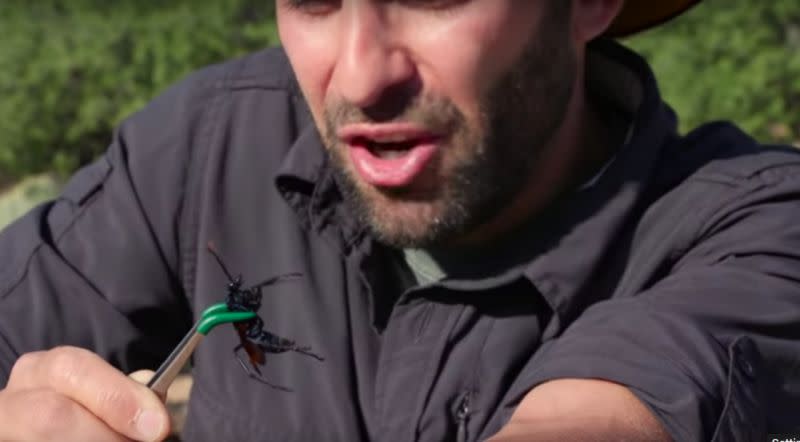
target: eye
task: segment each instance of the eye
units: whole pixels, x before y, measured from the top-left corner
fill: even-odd
[[[443,10],[463,5],[471,0],[405,0],[405,3],[413,7],[416,7],[422,9]]]
[[[327,14],[339,8],[341,4],[341,0],[283,0],[283,4],[287,9],[312,16],[319,16]]]

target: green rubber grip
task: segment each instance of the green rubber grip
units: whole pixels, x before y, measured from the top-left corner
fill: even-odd
[[[205,318],[209,316],[214,315],[221,313],[225,313],[229,312],[227,305],[223,302],[212,305],[209,307],[201,314],[201,318]]]
[[[218,325],[226,323],[245,321],[256,317],[256,312],[223,312],[221,313],[213,313],[209,315],[204,315],[197,328],[197,332],[203,335],[207,335],[209,331]]]

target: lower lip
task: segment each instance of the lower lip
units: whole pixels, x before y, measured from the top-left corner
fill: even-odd
[[[389,158],[382,158],[375,155],[365,146],[350,145],[350,155],[356,169],[361,177],[368,183],[376,187],[393,188],[406,187],[422,174],[437,152],[437,144],[433,143],[418,144],[397,157]]]

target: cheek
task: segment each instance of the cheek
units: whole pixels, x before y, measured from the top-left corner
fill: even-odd
[[[479,8],[486,5],[476,1],[474,8],[448,23],[432,24],[427,28],[425,20],[420,20],[416,29],[435,29],[430,32],[418,32],[409,38],[417,50],[419,70],[429,92],[447,97],[463,112],[470,122],[476,124],[481,120],[481,105],[492,88],[517,62],[532,34],[537,12],[531,5],[536,3],[525,0],[527,7],[511,2],[494,2],[491,8]]]
[[[325,92],[335,65],[337,50],[333,36],[333,23],[317,23],[311,24],[295,18],[289,13],[282,13],[278,12],[278,28],[281,44],[288,57],[304,97],[308,104],[317,126],[321,127],[325,98]]]

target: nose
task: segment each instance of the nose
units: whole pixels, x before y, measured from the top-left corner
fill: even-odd
[[[343,32],[336,66],[332,80],[338,95],[347,102],[362,109],[367,109],[376,106],[387,96],[387,92],[392,91],[392,95],[401,90],[407,95],[416,82],[416,68],[407,48],[394,35],[392,24],[383,18],[379,6],[360,8],[354,8],[347,14],[343,24]]]

